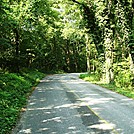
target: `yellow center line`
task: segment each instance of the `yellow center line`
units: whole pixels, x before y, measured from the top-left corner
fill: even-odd
[[[90,111],[91,110],[100,120],[104,121],[105,124],[110,124],[110,123],[101,117],[98,115],[100,114],[98,114],[94,111],[92,109],[87,103],[86,105]],[[69,89],[81,102],[85,102],[82,100],[81,99],[77,93],[76,93],[72,90],[68,88],[66,89]],[[114,134],[119,134],[115,128],[113,127],[112,126],[112,130]]]

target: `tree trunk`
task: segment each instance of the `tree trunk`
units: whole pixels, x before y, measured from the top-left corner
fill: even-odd
[[[87,64],[87,72],[90,73],[91,72],[90,61],[90,53],[91,49],[90,51],[91,47],[90,49],[90,43],[88,35],[87,34],[85,35],[86,41],[86,50]]]
[[[112,36],[111,38],[112,34],[113,33],[107,33],[107,35],[104,43],[105,45],[105,74],[106,72],[105,76],[106,75],[105,79],[106,77],[106,82],[108,83],[112,83],[110,82],[114,81],[113,66],[113,51],[112,38],[111,40]]]

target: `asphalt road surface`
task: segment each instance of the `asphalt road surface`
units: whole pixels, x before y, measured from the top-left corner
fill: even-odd
[[[101,87],[82,80],[78,78],[80,74],[74,73],[69,74],[62,74],[50,75],[44,78],[36,88],[29,100],[26,111],[24,113],[17,126],[13,131],[12,134],[134,134],[134,100],[128,98],[113,92]]]

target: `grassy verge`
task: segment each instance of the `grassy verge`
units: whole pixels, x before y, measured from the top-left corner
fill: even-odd
[[[19,117],[21,109],[26,105],[27,99],[29,95],[32,91],[33,90],[32,87],[37,85],[40,79],[44,77],[45,76],[43,73],[39,72],[36,70],[26,70],[18,74],[12,73],[1,73],[0,76],[0,114],[0,134],[6,134],[10,133],[12,129],[15,125]]]
[[[122,87],[117,87],[114,83],[108,84],[104,83],[106,82],[100,81],[98,76],[94,74],[82,74],[81,73],[80,78],[84,80],[89,81],[92,83],[99,85],[106,88],[118,93],[128,97],[131,98],[133,98],[134,100],[134,91],[131,87],[131,90],[130,88]]]

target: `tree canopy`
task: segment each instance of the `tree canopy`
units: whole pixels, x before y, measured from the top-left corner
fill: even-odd
[[[134,0],[0,0],[0,94],[1,98],[0,103],[1,106],[0,115],[1,122],[0,129],[2,133],[10,133],[15,124],[22,107],[26,104],[26,99],[41,78],[44,77],[44,73],[71,72],[88,72],[88,74],[81,74],[80,78],[86,78],[91,82],[96,81],[100,83],[117,92],[132,98],[134,98],[134,23]]]
[[[63,0],[25,0],[0,0],[0,67],[2,71],[18,72],[24,68],[35,68],[43,70],[47,72],[62,70],[66,72],[80,72],[88,70],[89,74],[93,72],[99,74],[100,79],[104,79],[107,83],[114,82],[118,85],[123,84],[126,86],[132,86],[134,79],[133,80],[134,70],[134,4],[134,0]]]

